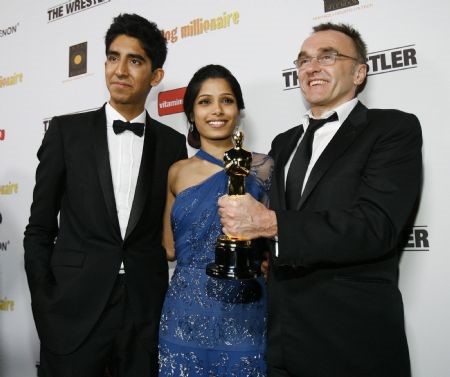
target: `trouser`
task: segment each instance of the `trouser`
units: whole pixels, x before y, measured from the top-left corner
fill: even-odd
[[[77,350],[68,355],[57,355],[42,346],[40,356],[39,377],[103,377],[107,376],[118,377],[150,377],[157,376],[157,356],[151,356],[139,340],[129,312],[127,308],[127,301],[125,285],[126,275],[118,275],[118,277],[106,307],[98,322],[90,334]]]

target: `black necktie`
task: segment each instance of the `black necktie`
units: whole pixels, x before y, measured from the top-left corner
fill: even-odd
[[[336,112],[331,115],[331,116],[325,119],[314,119],[310,118],[308,127],[295,153],[288,171],[286,182],[286,201],[287,209],[295,209],[296,206],[300,199],[304,181],[311,157],[313,140],[315,131],[325,124],[339,119]]]
[[[113,125],[113,129],[116,135],[117,134],[121,133],[127,130],[132,131],[136,135],[140,137],[142,137],[144,133],[144,129],[145,125],[142,123],[135,123],[125,122],[121,120],[114,120]]]

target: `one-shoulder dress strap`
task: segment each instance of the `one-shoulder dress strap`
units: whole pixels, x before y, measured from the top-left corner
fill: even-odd
[[[201,149],[199,149],[195,156],[199,158],[203,159],[207,161],[220,166],[223,167],[224,163],[220,160],[209,154],[203,150]]]

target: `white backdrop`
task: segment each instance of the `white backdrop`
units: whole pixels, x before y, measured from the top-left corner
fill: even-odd
[[[109,98],[104,82],[104,35],[114,16],[122,12],[138,13],[156,22],[170,38],[165,80],[149,95],[147,108],[152,116],[184,133],[188,130],[182,113],[158,115],[176,110],[169,102],[177,103],[172,90],[185,87],[195,70],[208,63],[223,64],[233,72],[242,85],[246,107],[243,127],[246,134],[245,148],[268,153],[271,141],[276,134],[298,123],[305,109],[295,78],[293,63],[301,43],[315,24],[328,21],[350,23],[360,30],[369,47],[371,76],[360,99],[369,107],[396,108],[417,114],[421,122],[424,136],[424,185],[419,211],[401,262],[400,284],[404,299],[406,322],[414,377],[450,377],[450,284],[447,275],[450,259],[446,246],[450,190],[448,141],[450,132],[444,115],[448,113],[450,80],[448,65],[450,60],[448,19],[450,4],[447,0],[437,0],[426,2],[406,0],[318,0],[314,1],[224,0],[209,1],[155,0],[0,0],[0,377],[35,377],[39,345],[31,314],[29,294],[24,273],[22,240],[29,213],[37,161],[36,154],[49,119],[55,115],[84,111],[101,106]],[[87,42],[86,73],[69,77],[69,47]],[[213,18],[218,28],[187,36],[188,25],[211,26]],[[221,26],[218,17],[229,22]],[[335,10],[325,12],[325,5]]]

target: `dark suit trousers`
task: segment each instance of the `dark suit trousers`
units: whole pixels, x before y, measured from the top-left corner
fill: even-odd
[[[288,373],[285,369],[274,367],[273,365],[269,364],[268,363],[267,370],[267,376],[270,377],[295,377],[295,376]]]
[[[102,377],[106,376],[119,377],[128,377],[157,376],[157,359],[152,358],[139,339],[129,313],[126,294],[126,275],[119,274],[106,308],[92,332],[77,350],[70,354],[64,355],[58,355],[51,352],[42,345],[41,350],[41,356],[38,377]]]

